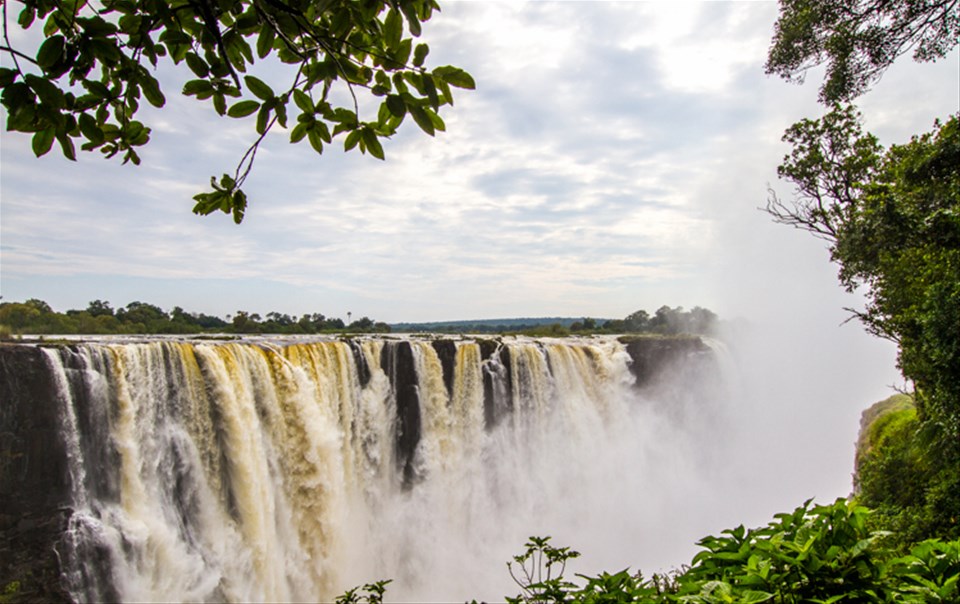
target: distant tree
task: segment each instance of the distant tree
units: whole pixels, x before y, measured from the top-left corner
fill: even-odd
[[[674,309],[666,305],[662,305],[655,313],[648,323],[650,330],[660,333],[667,334],[675,334],[681,331],[678,315],[682,310],[681,306]]]
[[[256,313],[250,313],[239,309],[232,318],[232,324],[233,330],[237,333],[256,333],[261,331],[259,323],[261,319],[260,315]]]
[[[271,312],[266,314],[267,320],[278,325],[282,327],[288,326],[293,324],[294,320],[290,316],[286,314],[282,314],[278,312]]]
[[[931,61],[943,57],[957,45],[960,34],[960,0],[780,0],[780,12],[765,69],[768,74],[776,74],[788,80],[802,82],[811,68],[826,64],[826,73],[820,92],[820,100],[828,104],[848,101],[866,92],[899,56],[911,52],[916,61]]]
[[[714,331],[718,318],[716,314],[709,310],[696,305],[688,314],[687,323],[687,331],[691,333],[700,334],[709,334]]]
[[[54,312],[48,303],[42,300],[34,298],[26,300],[23,304],[40,312],[46,314]]]
[[[361,2],[335,2],[331,0],[131,0],[94,3],[47,0],[22,0],[16,26],[43,34],[24,37],[41,42],[34,47],[14,47],[8,32],[16,25],[8,20],[13,12],[7,1],[2,9],[4,42],[0,47],[11,67],[0,67],[0,100],[8,111],[6,130],[30,134],[35,155],[45,155],[57,141],[65,158],[76,159],[76,146],[139,165],[138,149],[150,140],[151,128],[137,119],[143,101],[160,109],[167,100],[154,73],[161,61],[169,61],[194,77],[185,84],[181,93],[210,103],[219,115],[238,119],[250,116],[255,128],[253,141],[232,173],[211,179],[212,191],[196,195],[194,213],[206,215],[219,210],[232,215],[236,223],[242,221],[248,201],[242,189],[260,145],[276,124],[288,129],[292,144],[306,139],[318,155],[341,134],[344,146],[384,159],[380,139],[392,136],[408,114],[427,135],[446,129],[438,113],[441,106],[453,103],[451,87],[474,89],[473,79],[461,69],[446,65],[429,71],[423,66],[430,48],[413,40],[438,8],[435,0],[373,0]],[[269,70],[279,80],[270,84],[246,72],[255,62],[272,58],[283,65]]]
[[[126,307],[117,311],[115,315],[121,322],[128,323],[140,323],[147,327],[152,323],[160,321],[167,321],[169,318],[166,312],[159,307],[154,305],[137,301],[129,303]]]
[[[114,316],[114,310],[109,303],[109,302],[97,299],[89,302],[86,312],[94,317],[105,316]]]
[[[226,321],[219,317],[208,315],[202,313],[196,314],[191,313],[192,321],[204,329],[220,329],[229,325]]]
[[[626,330],[632,332],[643,332],[648,328],[650,320],[649,314],[644,310],[639,310],[627,316],[624,320]]]
[[[347,327],[348,330],[361,332],[368,331],[373,327],[374,321],[365,316],[351,323]]]
[[[43,314],[39,309],[32,305],[24,303],[9,302],[0,304],[0,324],[4,325],[16,330],[21,330],[27,327],[38,323]]]
[[[603,323],[602,328],[606,333],[621,333],[635,330],[628,329],[626,320],[612,319]]]

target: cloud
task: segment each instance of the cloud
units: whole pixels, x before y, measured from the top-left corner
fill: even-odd
[[[449,63],[464,66],[478,81],[477,91],[456,91],[456,105],[443,111],[448,130],[430,139],[409,122],[385,145],[386,163],[332,146],[319,157],[304,143],[292,147],[281,130],[263,143],[246,189],[252,201],[244,225],[236,228],[227,216],[194,217],[191,196],[206,187],[210,176],[232,171],[254,135],[249,121],[216,119],[208,106],[175,94],[185,77],[166,66],[158,71],[168,93],[168,108],[144,116],[155,130],[138,169],[86,156],[74,164],[55,158],[32,159],[26,137],[3,136],[3,264],[5,297],[31,297],[30,289],[78,274],[117,284],[124,279],[183,278],[193,283],[220,279],[261,280],[307,291],[320,288],[331,307],[362,299],[353,311],[386,320],[421,320],[513,314],[583,314],[620,317],[640,307],[724,304],[714,271],[729,271],[756,235],[749,228],[783,234],[756,212],[783,150],[778,138],[786,125],[818,111],[815,86],[795,87],[763,76],[762,65],[777,7],[763,3],[451,3],[425,28],[432,65]],[[889,128],[901,98],[865,103],[880,126]],[[288,295],[286,312],[319,311],[306,293],[303,301]],[[204,312],[233,312],[236,300],[218,301],[214,294]],[[258,64],[258,75],[274,83],[286,74]],[[65,289],[53,306],[83,305]],[[949,94],[941,92],[924,111],[949,104]],[[270,296],[254,289],[248,304],[255,308]],[[906,68],[898,81],[906,90],[914,72]],[[913,110],[909,120],[931,121]]]

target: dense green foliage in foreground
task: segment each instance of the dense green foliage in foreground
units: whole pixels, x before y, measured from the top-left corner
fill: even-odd
[[[630,602],[657,604],[679,603],[690,604],[752,603],[790,604],[799,603],[947,603],[960,601],[960,541],[927,540],[916,545],[904,556],[883,545],[883,534],[869,531],[869,509],[842,499],[830,505],[814,506],[808,501],[790,513],[780,513],[765,527],[746,529],[742,526],[700,540],[701,550],[689,565],[674,573],[647,578],[627,570],[593,576],[577,575],[575,580],[566,575],[566,564],[581,555],[568,547],[554,547],[547,538],[530,537],[524,552],[508,563],[509,572],[522,591],[517,596],[505,598],[512,604],[573,602],[591,604]],[[382,603],[386,582],[381,581],[341,595],[338,604]]]
[[[794,200],[785,203],[772,192],[766,208],[776,220],[808,231],[828,242],[832,260],[839,266],[839,281],[849,291],[865,291],[866,309],[854,312],[870,333],[898,343],[898,367],[915,388],[911,402],[890,402],[874,410],[858,447],[857,500],[877,509],[870,524],[891,532],[887,540],[902,552],[921,538],[960,538],[960,114],[953,115],[904,144],[883,148],[876,137],[861,130],[860,116],[854,107],[834,104],[860,96],[902,54],[913,51],[914,60],[937,60],[957,46],[960,27],[960,3],[955,1],[869,0],[780,0],[780,13],[765,69],[788,79],[801,80],[811,67],[826,64],[820,98],[830,109],[822,118],[801,120],[786,131],[783,139],[793,147],[778,169],[778,175],[796,185]]]
[[[872,135],[862,132],[855,109],[837,107],[818,120],[804,120],[789,129],[785,138],[794,148],[780,167],[780,175],[797,185],[797,197],[790,205],[773,198],[768,209],[779,221],[808,230],[830,242],[831,257],[840,267],[839,280],[850,291],[866,287],[867,308],[855,312],[869,332],[899,344],[898,364],[904,376],[914,383],[916,412],[901,411],[875,428],[874,447],[861,456],[859,487],[862,501],[877,508],[880,527],[895,532],[903,547],[919,538],[960,538],[960,118],[955,116],[906,144],[883,149]]]
[[[865,413],[865,420],[857,450],[857,470],[855,476],[856,500],[874,510],[870,518],[870,526],[889,533],[884,539],[889,546],[904,553],[912,544],[927,537],[960,538],[957,521],[960,514],[960,467],[954,463],[945,463],[938,455],[950,454],[948,450],[931,446],[930,442],[935,436],[921,419],[911,397],[898,395],[875,405]]]

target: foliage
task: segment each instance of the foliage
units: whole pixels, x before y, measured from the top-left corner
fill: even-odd
[[[267,313],[265,321],[259,314],[238,310],[229,322],[218,317],[199,313],[188,313],[178,306],[169,313],[154,305],[137,301],[115,311],[108,302],[97,300],[91,302],[86,310],[69,310],[64,313],[56,313],[45,301],[30,299],[23,303],[9,302],[0,304],[0,333],[59,334],[193,334],[205,332],[224,333],[306,334],[349,331],[382,333],[391,331],[387,324],[364,318],[348,326],[339,318],[328,318],[319,313],[305,314],[298,319],[276,312]]]
[[[422,323],[401,323],[394,326],[397,331],[405,333],[421,332],[436,333],[485,333],[518,334],[537,337],[561,337],[569,335],[642,333],[651,333],[671,335],[683,333],[709,335],[715,330],[719,321],[717,315],[708,309],[696,307],[687,312],[682,308],[663,305],[651,316],[646,310],[639,310],[622,319],[598,319],[587,317],[580,319],[554,317],[481,320]]]
[[[960,3],[955,0],[781,0],[779,17],[765,68],[768,74],[776,74],[788,80],[803,81],[808,71],[814,67],[826,64],[826,72],[819,99],[827,103],[847,101],[864,93],[899,56],[912,51],[915,61],[929,61],[943,57],[956,46],[960,32]]]
[[[639,571],[602,572],[595,576],[577,574],[577,582],[565,577],[567,562],[579,557],[580,553],[567,547],[553,547],[549,537],[530,537],[521,553],[506,564],[521,592],[505,600],[512,604],[574,603],[593,604],[643,603],[650,604],[767,604],[896,603],[947,603],[960,601],[960,540],[946,541],[931,539],[917,544],[904,556],[884,545],[883,533],[871,531],[869,521],[872,512],[864,506],[841,498],[828,505],[813,505],[808,501],[791,512],[778,514],[767,526],[746,530],[742,525],[698,541],[702,550],[695,555],[690,565],[674,572],[645,579]]]
[[[868,525],[869,509],[841,498],[831,505],[812,506],[810,500],[790,513],[777,514],[767,526],[750,530],[740,526],[700,540],[701,551],[693,559],[691,565],[669,576],[657,575],[646,581],[641,574],[626,570],[613,574],[605,572],[593,577],[580,575],[580,586],[564,578],[562,570],[566,560],[580,554],[569,549],[550,546],[548,538],[531,538],[524,553],[514,559],[524,570],[519,579],[514,575],[523,592],[508,602],[554,602],[615,603],[626,602],[702,604],[771,602],[775,604],[853,602],[957,602],[960,571],[960,541],[944,542],[934,539],[918,544],[905,556],[899,557],[880,543],[881,533],[871,533]],[[553,574],[548,571],[559,564],[560,572]]]
[[[381,580],[373,583],[365,584],[362,588],[358,587],[353,588],[343,593],[335,599],[335,604],[382,604],[386,587],[392,580]]]
[[[909,551],[910,545],[930,536],[958,537],[957,514],[960,510],[960,499],[957,495],[958,470],[955,464],[945,464],[939,461],[941,450],[931,450],[911,399],[903,394],[874,405],[880,412],[868,411],[874,416],[862,424],[856,460],[855,489],[857,502],[874,509],[869,521],[872,527],[891,533],[885,540],[891,547],[903,552]]]
[[[576,585],[564,579],[564,574],[568,560],[578,558],[581,554],[567,547],[554,547],[548,543],[551,537],[531,537],[526,544],[524,553],[513,557],[513,562],[507,562],[508,571],[515,582],[520,586],[522,593],[516,598],[506,598],[509,604],[519,604],[523,602],[563,601],[566,593]]]
[[[830,242],[831,259],[840,265],[839,280],[848,291],[866,289],[867,308],[854,312],[870,332],[899,344],[898,364],[905,377],[914,382],[918,421],[890,434],[890,444],[881,454],[865,459],[863,484],[879,486],[865,488],[866,501],[881,506],[882,514],[901,518],[889,526],[903,531],[904,543],[923,537],[960,535],[960,308],[960,118],[956,116],[906,144],[883,149],[872,135],[861,132],[858,115],[853,109],[836,107],[820,120],[804,120],[790,129],[784,138],[795,146],[780,167],[780,175],[797,185],[797,198],[789,205],[772,195],[767,209],[777,220],[812,232]],[[884,480],[914,486],[895,504],[885,495]]]
[[[340,135],[345,146],[384,160],[381,138],[390,138],[408,115],[429,136],[446,128],[438,113],[442,105],[453,104],[452,87],[474,89],[472,77],[458,67],[442,66],[429,71],[424,66],[430,48],[424,43],[413,44],[423,25],[439,8],[434,0],[365,0],[357,3],[328,0],[105,0],[95,5],[84,0],[18,0],[22,6],[15,22],[24,30],[40,29],[36,49],[15,48],[10,37],[10,2],[3,4],[4,45],[0,45],[13,66],[0,68],[1,101],[8,114],[6,130],[31,134],[33,151],[38,157],[48,153],[56,140],[66,158],[76,160],[76,146],[139,165],[138,149],[150,140],[151,128],[137,118],[143,101],[159,109],[167,99],[154,73],[161,61],[169,61],[194,77],[183,86],[182,94],[210,103],[219,115],[237,119],[250,118],[255,128],[255,140],[243,155],[234,173],[211,179],[212,191],[196,195],[194,213],[207,215],[219,209],[241,222],[248,202],[241,187],[248,176],[260,144],[276,125],[289,130],[292,144],[306,140],[318,155]],[[279,81],[268,83],[247,71],[268,57],[282,66],[271,70]]]

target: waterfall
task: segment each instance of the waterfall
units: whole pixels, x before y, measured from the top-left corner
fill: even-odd
[[[698,463],[674,441],[676,407],[689,404],[662,389],[639,389],[629,347],[614,338],[550,339],[407,339],[200,341],[89,342],[43,349],[57,395],[68,467],[72,513],[62,550],[65,585],[77,601],[329,601],[348,587],[390,578],[389,600],[439,600],[500,599],[512,589],[503,565],[530,534],[605,535],[627,539],[650,528],[645,500],[671,472],[685,472]],[[711,350],[701,343],[695,357]]]

